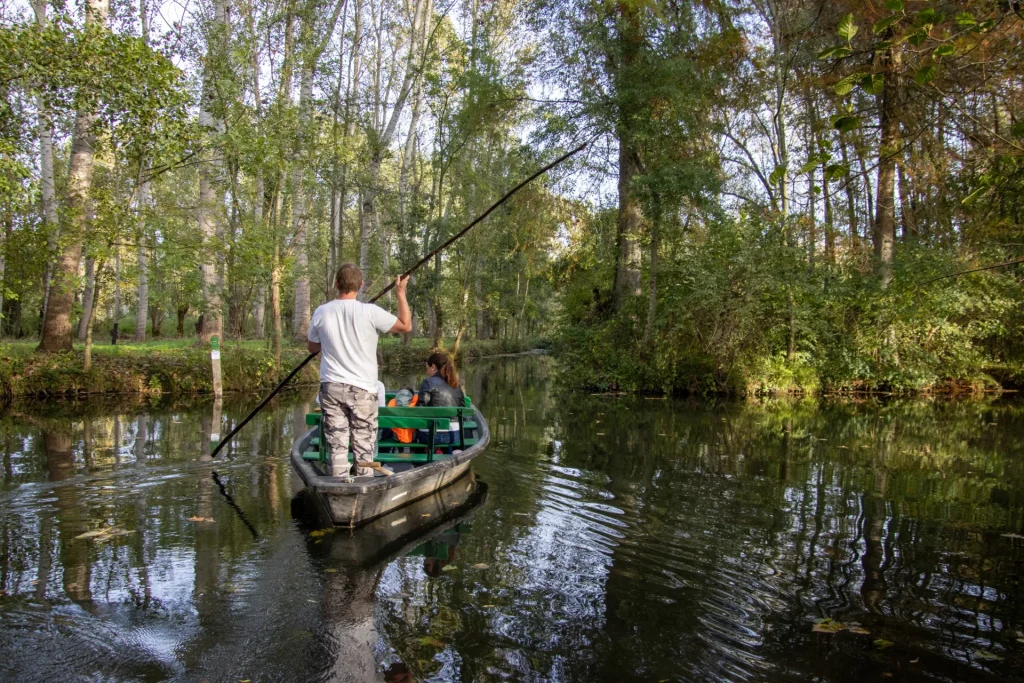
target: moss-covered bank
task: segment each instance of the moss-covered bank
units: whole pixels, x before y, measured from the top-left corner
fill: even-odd
[[[146,343],[94,346],[92,369],[83,371],[83,351],[79,349],[65,354],[38,355],[33,353],[34,344],[21,342],[0,344],[0,396],[50,396],[111,393],[176,394],[197,394],[210,392],[212,384],[209,349],[196,345],[193,339]],[[284,376],[275,371],[272,351],[261,341],[228,342],[222,347],[222,375],[225,391],[261,393],[271,388]],[[429,348],[427,340],[418,339],[406,345],[389,338],[382,346],[385,366],[394,367],[413,365],[422,362]],[[460,346],[458,362],[474,358],[529,350],[533,345],[525,341],[482,340],[465,342]],[[289,371],[308,355],[304,347],[295,345],[282,348],[282,373]],[[314,362],[306,366],[296,378],[295,383],[316,383],[318,365]]]

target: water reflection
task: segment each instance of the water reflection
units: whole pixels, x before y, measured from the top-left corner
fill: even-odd
[[[211,439],[245,414],[253,398],[156,402],[20,404],[0,419],[3,472],[0,517],[0,680],[34,680],[75,676],[108,680],[749,680],[753,681],[898,679],[1015,680],[1024,662],[1024,599],[1020,580],[1024,551],[1024,408],[1015,401],[721,404],[560,394],[545,359],[505,359],[470,368],[465,381],[491,423],[492,445],[473,465],[488,493],[455,487],[354,533],[327,532],[293,492],[286,451],[303,426],[314,389],[292,393],[251,423],[217,463],[204,462]],[[255,538],[210,477],[212,467],[258,534]],[[415,384],[416,376],[390,375],[388,386]]]

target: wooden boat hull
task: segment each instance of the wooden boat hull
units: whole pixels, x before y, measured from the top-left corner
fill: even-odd
[[[335,525],[355,528],[401,507],[430,495],[452,484],[467,472],[473,459],[485,450],[490,438],[489,429],[482,415],[476,410],[474,419],[478,426],[477,442],[466,450],[388,477],[359,478],[350,484],[340,478],[324,475],[318,465],[304,459],[303,454],[318,431],[315,427],[294,442],[291,454],[291,462],[307,492],[315,494]]]

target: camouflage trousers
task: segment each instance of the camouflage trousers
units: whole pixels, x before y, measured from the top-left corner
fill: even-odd
[[[377,394],[345,383],[326,383],[321,383],[320,398],[322,413],[322,431],[328,447],[332,476],[346,476],[349,472],[348,452],[350,440],[355,461],[355,476],[370,476],[375,472],[371,468],[358,466],[359,462],[373,462],[376,444],[378,411]]]

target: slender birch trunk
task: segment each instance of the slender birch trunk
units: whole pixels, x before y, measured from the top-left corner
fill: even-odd
[[[85,273],[86,281],[83,293],[82,309],[82,313],[78,328],[77,337],[79,341],[85,341],[88,322],[90,316],[94,305],[94,295],[95,259],[87,257],[85,267]]]
[[[37,104],[38,110],[38,121],[37,126],[40,150],[40,179],[42,204],[43,228],[46,234],[49,254],[46,265],[44,280],[43,318],[45,321],[52,279],[52,257],[56,252],[59,236],[59,222],[57,208],[54,175],[52,134],[53,124],[49,109],[44,100],[40,97]],[[35,0],[32,4],[38,26],[45,27],[48,22],[46,0]]]
[[[150,204],[150,185],[147,179],[139,183],[137,203],[138,215],[137,254],[138,276],[136,317],[134,335],[134,340],[138,342],[145,341],[148,315],[149,280],[149,269],[146,233],[147,214]],[[146,0],[140,0],[141,35],[144,42],[148,45],[149,41],[149,26]],[[140,165],[140,173],[143,177],[148,176],[150,164],[144,160]]]
[[[296,158],[293,163],[292,181],[293,193],[292,213],[293,249],[295,260],[295,284],[293,314],[293,338],[299,341],[305,341],[310,319],[310,286],[308,268],[308,254],[306,248],[307,215],[302,156],[304,131],[309,127],[309,113],[312,94],[313,65],[303,65],[300,76],[299,115],[299,131],[296,146]]]

